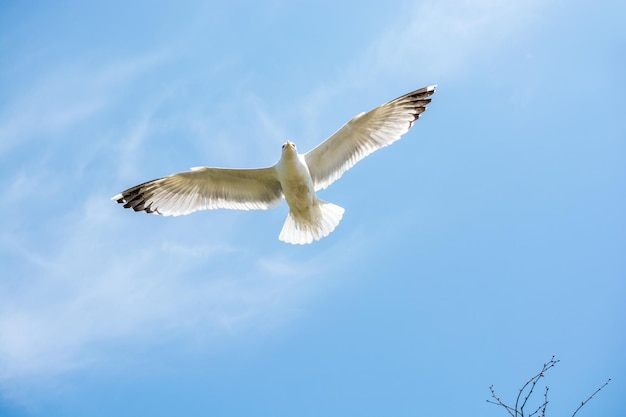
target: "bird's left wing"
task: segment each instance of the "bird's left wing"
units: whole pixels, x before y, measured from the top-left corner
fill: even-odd
[[[238,169],[203,167],[195,167],[190,171],[173,174],[162,178],[153,180],[130,188],[111,198],[126,207],[138,211],[166,215],[184,215],[199,210],[223,208],[244,210],[257,209],[267,209],[279,204],[283,196],[281,186],[274,167],[254,169]]]
[[[327,139],[315,148],[305,154],[305,159],[312,177],[316,191],[327,187],[340,177],[346,171],[369,154],[398,140],[413,124],[426,109],[426,105],[431,101],[430,96],[435,92],[436,84],[409,93],[376,108],[368,112],[357,115]]]

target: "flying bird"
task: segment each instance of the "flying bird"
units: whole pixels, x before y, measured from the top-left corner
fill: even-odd
[[[328,187],[359,161],[371,153],[400,139],[426,109],[436,88],[436,84],[409,93],[364,113],[360,113],[315,148],[304,154],[298,153],[296,146],[291,140],[283,144],[281,157],[275,165],[263,168],[241,169],[206,167],[193,167],[190,171],[177,173],[132,187],[111,198],[127,208],[168,216],[186,215],[195,211],[221,208],[244,210],[259,209],[263,210],[277,206],[284,197],[289,207],[289,212],[279,236],[279,240],[293,244],[307,244],[327,236],[336,228],[343,216],[344,208],[317,198],[316,192]]]

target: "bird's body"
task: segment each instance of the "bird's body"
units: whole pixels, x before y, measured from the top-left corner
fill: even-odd
[[[305,154],[299,154],[294,143],[289,141],[283,144],[281,159],[272,167],[253,169],[241,169],[198,167],[186,172],[177,173],[132,187],[113,197],[126,208],[164,215],[183,215],[199,210],[220,208],[241,209],[265,209],[278,205],[284,196],[290,210],[278,239],[293,244],[305,244],[325,237],[339,224],[344,212],[343,208],[318,198],[316,192],[327,187],[357,162],[374,151],[392,143],[402,136],[425,109],[437,86],[430,86],[402,96],[368,112],[359,114],[318,146]]]
[[[291,211],[298,213],[306,212],[309,207],[314,203],[317,198],[315,192],[313,183],[310,172],[303,155],[298,154],[295,144],[290,141],[283,145],[282,157],[275,166],[276,172],[286,201],[289,206]]]
[[[276,172],[286,201],[290,210],[288,217],[278,238],[284,242],[300,244],[308,243],[326,236],[337,226],[343,215],[344,209],[335,205],[319,199],[316,194],[312,178],[304,155],[297,153],[296,145],[289,141],[284,144],[281,158],[275,166]]]

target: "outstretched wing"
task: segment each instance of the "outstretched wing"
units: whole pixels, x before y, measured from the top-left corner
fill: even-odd
[[[188,214],[195,211],[222,208],[243,210],[258,209],[267,209],[279,204],[283,195],[280,183],[273,167],[254,169],[236,169],[201,167],[196,167],[187,172],[177,173],[132,187],[113,197],[117,202],[136,211],[175,216]]]
[[[436,85],[432,85],[409,93],[376,108],[368,112],[357,115],[327,139],[315,148],[305,154],[305,159],[312,177],[316,191],[327,187],[341,177],[343,173],[369,154],[398,140],[413,124],[426,109],[426,105],[431,102],[430,96],[435,93]]]

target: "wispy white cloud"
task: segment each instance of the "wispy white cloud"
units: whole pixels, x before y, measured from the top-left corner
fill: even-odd
[[[531,25],[539,19],[541,10],[549,5],[549,2],[532,1],[524,2],[504,2],[496,0],[450,0],[418,2],[400,24],[394,25],[378,40],[371,45],[364,58],[365,77],[393,76],[398,77],[418,77],[426,82],[437,82],[444,78],[463,76],[482,59],[506,46],[509,39],[521,31],[528,30]]]
[[[32,79],[6,80],[21,85],[20,95],[12,97],[0,107],[0,155],[37,137],[46,139],[92,117],[110,106],[115,96],[139,76],[150,70],[167,56],[167,52],[159,52],[108,63],[102,67],[92,62],[88,63],[74,62],[50,62],[48,70],[41,76],[36,76]]]
[[[300,303],[324,286],[321,276],[325,266],[313,259],[302,261],[281,256],[248,253],[224,243],[216,237],[203,237],[203,242],[198,242],[194,226],[179,233],[177,241],[159,240],[151,241],[149,231],[133,229],[131,218],[114,215],[118,207],[106,205],[107,196],[93,195],[59,223],[57,233],[64,236],[56,248],[45,253],[33,242],[22,242],[22,249],[13,251],[13,260],[6,266],[9,271],[17,271],[16,264],[27,264],[28,276],[0,284],[0,386],[7,395],[19,395],[11,388],[31,379],[61,376],[68,372],[114,366],[116,359],[110,352],[121,347],[156,345],[175,339],[182,347],[197,343],[208,347],[221,344],[222,335],[234,336],[267,331],[297,317]],[[4,234],[3,249],[12,243],[12,236]],[[125,351],[132,356],[133,347]]]
[[[132,126],[129,127],[128,131],[123,134],[118,142],[118,146],[116,158],[116,162],[118,169],[118,176],[122,178],[131,178],[138,177],[140,173],[139,169],[141,166],[137,162],[141,148],[151,131],[152,127],[151,120],[153,114],[145,114],[137,120],[134,120]]]
[[[518,2],[505,2],[497,0],[446,0],[442,1],[418,1],[389,26],[375,41],[364,47],[359,57],[341,73],[337,79],[320,85],[301,101],[301,111],[306,117],[307,133],[318,136],[319,117],[324,116],[324,110],[340,97],[349,97],[354,90],[362,91],[366,85],[368,91],[375,91],[377,85],[389,85],[389,79],[409,88],[418,88],[429,83],[442,83],[447,80],[463,77],[480,67],[482,61],[498,53],[515,36],[530,29],[535,22],[541,18],[541,11],[550,6],[551,2],[536,1]],[[379,104],[394,97],[381,96]],[[369,108],[358,108],[354,112],[365,111]],[[396,94],[402,94],[405,90],[398,90]]]

